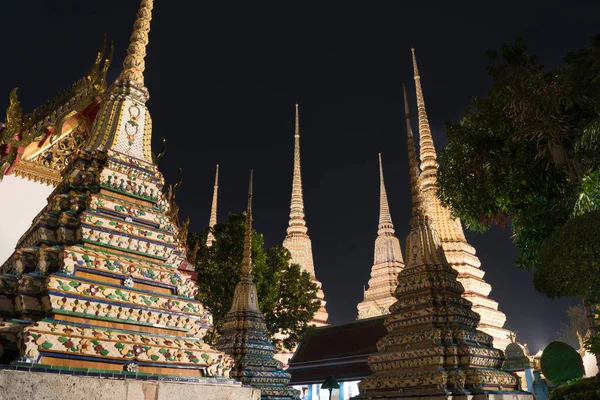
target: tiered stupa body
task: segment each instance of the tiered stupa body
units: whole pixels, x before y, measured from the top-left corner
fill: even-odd
[[[257,291],[253,281],[252,270],[251,244],[252,226],[252,172],[250,178],[242,263],[240,270],[240,280],[236,286],[231,308],[225,317],[222,334],[219,338],[216,347],[232,356],[235,361],[230,376],[245,384],[261,389],[261,399],[299,399],[299,392],[289,387],[290,374],[283,370],[280,362],[274,359],[275,349],[270,341],[265,322],[264,316],[258,306]]]
[[[531,396],[518,391],[516,375],[499,369],[504,359],[502,351],[492,348],[492,337],[476,329],[479,319],[478,314],[471,310],[471,303],[462,297],[463,291],[462,285],[457,280],[457,272],[447,263],[436,232],[432,226],[421,198],[416,153],[410,125],[407,117],[408,135],[408,145],[413,206],[413,213],[406,245],[406,266],[399,275],[399,284],[395,293],[397,301],[390,309],[390,314],[385,321],[387,335],[377,343],[378,353],[369,356],[368,362],[373,374],[360,382],[358,399],[382,399],[423,398],[428,395],[434,398],[448,398],[459,395],[492,395],[497,399],[505,398],[502,394],[509,394],[512,399],[525,398],[531,399]]]
[[[380,212],[378,230],[378,236],[375,242],[374,261],[371,271],[371,277],[368,283],[369,287],[365,292],[363,301],[358,304],[358,319],[369,318],[389,314],[389,308],[396,300],[394,293],[398,283],[398,275],[404,266],[403,258],[399,241],[395,234],[388,202],[384,180],[381,154],[379,154],[380,188]]]
[[[6,351],[5,359],[10,359],[16,346],[19,357],[15,363],[52,368],[100,370],[116,374],[125,370],[135,374],[156,374],[195,377],[228,375],[233,360],[202,342],[203,332],[211,326],[211,316],[195,298],[198,290],[190,277],[179,273],[178,268],[186,262],[187,224],[179,224],[173,192],[161,193],[165,181],[152,159],[150,147],[152,133],[150,115],[145,104],[149,96],[143,80],[144,61],[153,4],[152,0],[142,0],[121,75],[104,96],[87,146],[75,154],[72,162],[63,170],[62,179],[29,229],[21,238],[14,253],[0,269],[0,310],[4,322],[0,324],[0,334]]]
[[[323,292],[321,282],[316,278],[313,257],[311,240],[309,236],[305,218],[301,174],[299,117],[298,104],[296,104],[294,164],[292,195],[291,200],[289,227],[287,229],[287,235],[283,242],[283,246],[289,250],[292,257],[291,262],[300,265],[303,270],[309,272],[313,281],[318,287],[317,297],[321,303],[321,307],[316,313],[312,321],[315,326],[320,326],[327,325],[328,321],[328,314],[325,307],[326,303]]]
[[[416,59],[413,48],[413,61],[418,113],[421,179],[421,189],[426,208],[433,226],[438,233],[446,258],[450,264],[459,274],[459,279],[465,290],[463,297],[473,303],[473,310],[481,316],[478,328],[494,337],[494,346],[503,350],[510,342],[511,332],[503,328],[506,320],[505,314],[498,310],[498,303],[488,297],[491,291],[491,285],[483,280],[485,272],[480,268],[481,262],[475,254],[475,250],[466,240],[460,220],[451,216],[451,210],[441,205],[440,201],[436,194],[437,190],[437,158],[424,101]]]
[[[206,246],[211,247],[216,239],[213,233],[213,229],[217,223],[217,203],[218,189],[219,169],[219,165],[216,165],[215,180],[213,192],[213,196],[211,208],[211,212],[209,222],[209,233],[208,231]]]

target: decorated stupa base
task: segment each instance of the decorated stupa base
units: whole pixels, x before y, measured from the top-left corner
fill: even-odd
[[[223,353],[215,350],[200,340],[203,334],[211,325],[211,316],[195,298],[197,288],[190,277],[179,273],[178,268],[185,260],[185,249],[180,245],[185,226],[180,228],[173,213],[174,201],[161,193],[163,178],[154,165],[114,151],[88,151],[82,150],[64,173],[63,180],[48,199],[48,204],[36,218],[31,227],[22,237],[15,252],[0,269],[0,303],[5,322],[0,323],[0,333],[5,351],[4,361],[16,357],[17,362],[45,367],[90,369],[116,372],[123,371],[196,378],[221,376],[227,378],[233,361]]]
[[[251,277],[246,277],[241,280],[236,287],[233,307],[226,317],[223,327],[223,333],[219,338],[216,347],[234,358],[234,366],[230,373],[231,377],[255,388],[261,389],[261,399],[299,399],[299,391],[288,387],[290,374],[283,370],[281,362],[274,358],[275,350],[268,335],[263,314],[259,311],[256,301],[256,289]]]
[[[477,330],[478,315],[470,309],[470,303],[461,297],[462,286],[456,279],[458,273],[446,263],[442,253],[438,252],[438,264],[429,263],[408,267],[400,273],[396,296],[398,300],[390,309],[391,313],[385,322],[388,334],[377,343],[379,352],[369,357],[369,364],[374,374],[362,380],[359,386],[361,394],[358,398],[384,398],[388,399],[429,396],[450,396],[495,394],[526,395],[518,389],[518,378],[512,373],[500,370],[504,357],[502,352],[492,347],[493,337]],[[414,236],[414,230],[409,236],[407,248],[420,250],[420,245],[415,246],[414,241],[434,243],[434,236],[424,237]],[[407,259],[413,261],[421,256],[409,253]],[[429,221],[422,220],[423,225],[429,226]]]

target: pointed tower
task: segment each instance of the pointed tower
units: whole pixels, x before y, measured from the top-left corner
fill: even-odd
[[[380,213],[378,229],[378,236],[375,242],[375,246],[374,263],[371,270],[371,278],[368,283],[369,287],[364,293],[364,298],[362,302],[358,304],[358,319],[368,318],[388,314],[389,308],[396,300],[394,296],[394,292],[398,284],[398,275],[404,266],[399,240],[396,238],[389,208],[384,180],[381,154],[379,154],[380,190]]]
[[[307,231],[304,209],[301,174],[300,153],[299,107],[297,103],[296,105],[294,161],[294,167],[291,204],[289,225],[287,229],[287,235],[283,242],[283,246],[290,251],[292,258],[291,262],[298,264],[306,271],[310,273],[313,281],[319,287],[318,292],[318,298],[322,305],[315,315],[312,322],[317,326],[322,326],[327,324],[328,320],[328,314],[325,307],[326,303],[321,283],[316,277],[314,267],[311,240]]]
[[[216,240],[213,231],[214,228],[217,223],[217,207],[218,185],[219,170],[219,166],[217,163],[216,167],[215,180],[214,186],[213,195],[209,225],[210,230],[207,236],[207,241],[206,245],[210,248],[215,240]]]
[[[15,252],[0,268],[0,316],[5,320],[0,327],[5,359],[19,358],[12,364],[21,367],[63,370],[76,366],[82,374],[93,372],[98,376],[104,373],[126,377],[139,375],[173,375],[192,380],[208,376],[228,376],[232,359],[204,343],[201,338],[211,326],[211,314],[196,300],[197,286],[190,276],[177,271],[186,261],[187,223],[179,224],[173,186],[163,194],[164,179],[151,157],[150,146],[152,135],[150,115],[144,102],[149,98],[143,75],[153,1],[142,0],[122,72],[104,96],[92,129],[92,139],[63,171],[61,181],[48,199],[47,203],[18,242]]]
[[[463,289],[457,278],[457,272],[447,263],[436,232],[430,223],[421,193],[415,147],[411,129],[408,124],[408,145],[411,187],[413,204],[409,232],[406,245],[406,265],[399,275],[399,284],[395,293],[397,300],[390,308],[390,313],[385,322],[387,333],[377,344],[378,353],[369,356],[368,362],[373,374],[360,382],[358,399],[421,399],[427,395],[437,399],[480,394],[485,398],[493,393],[494,398],[505,398],[502,394],[509,394],[513,398],[518,398],[517,376],[499,369],[504,359],[502,352],[492,347],[492,337],[475,329],[479,319],[478,314],[471,310],[471,303],[462,297]],[[532,399],[531,395],[522,397]]]
[[[466,240],[460,220],[452,217],[450,209],[442,206],[436,194],[438,188],[436,175],[438,170],[437,157],[426,110],[415,53],[412,48],[413,63],[418,113],[421,171],[420,178],[423,197],[432,224],[438,233],[447,259],[450,264],[459,274],[459,280],[463,285],[465,289],[464,297],[473,303],[473,308],[481,317],[478,328],[494,337],[494,346],[504,350],[509,343],[511,332],[503,328],[506,318],[505,314],[498,310],[498,303],[488,297],[491,291],[491,286],[483,280],[485,272],[480,269],[481,263],[475,254],[475,250]]]
[[[231,355],[234,359],[234,366],[231,372],[231,376],[243,383],[261,390],[261,399],[299,399],[299,392],[289,387],[290,374],[281,369],[281,363],[273,358],[275,349],[270,341],[266,326],[264,316],[260,311],[258,304],[257,291],[253,281],[252,268],[251,240],[252,230],[252,170],[250,177],[242,262],[240,270],[240,280],[236,286],[232,306],[225,318],[223,326],[223,334],[218,338],[217,348]]]

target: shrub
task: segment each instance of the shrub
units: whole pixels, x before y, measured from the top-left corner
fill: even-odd
[[[581,357],[574,348],[563,342],[555,341],[549,344],[544,350],[541,359],[541,368],[546,378],[553,382],[556,386],[574,379],[578,379],[582,377],[584,373],[583,361]]]
[[[555,389],[550,393],[550,400],[596,400],[600,399],[600,383],[594,378],[587,378],[585,379],[579,380],[572,384],[563,386]]]

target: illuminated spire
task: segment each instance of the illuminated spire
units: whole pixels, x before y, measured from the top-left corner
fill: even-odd
[[[219,166],[217,163],[216,168],[215,181],[214,186],[212,204],[211,208],[211,212],[209,222],[209,230],[207,238],[207,246],[210,247],[216,239],[213,233],[213,229],[217,223],[217,204],[218,186]]]
[[[378,235],[375,241],[374,252],[374,259],[367,290],[363,289],[363,301],[357,305],[358,315],[357,319],[371,318],[389,313],[389,307],[396,301],[394,293],[398,284],[398,275],[403,268],[404,264],[399,240],[394,234],[394,229],[388,204],[384,180],[381,154],[379,155],[380,189],[380,215],[378,229]]]
[[[414,72],[414,77],[416,88],[416,92],[418,115],[420,156],[421,164],[421,183],[424,190],[434,187],[437,181],[436,175],[438,167],[436,153],[427,114],[420,79],[415,52],[415,48],[411,48]]]
[[[251,251],[252,229],[252,196],[253,176],[253,172],[251,169],[250,174],[248,197],[247,211],[246,218],[246,225],[244,237],[243,258],[241,267],[240,274],[242,278],[250,276],[252,271]]]
[[[406,88],[404,84],[403,86],[405,107],[405,114],[407,129],[407,143],[410,179],[413,208],[412,206],[413,216],[419,215],[423,215],[423,207],[420,190],[420,181],[418,164],[414,139],[410,120],[411,116],[409,110]]]
[[[420,188],[418,203],[422,207],[439,238],[447,261],[459,274],[458,279],[465,289],[464,298],[472,302],[473,308],[481,317],[479,329],[493,336],[495,347],[503,349],[510,343],[507,336],[510,332],[503,328],[506,317],[498,308],[498,303],[488,297],[492,287],[482,279],[485,273],[479,268],[481,263],[475,254],[475,250],[466,240],[460,220],[453,217],[450,209],[443,206],[437,196],[437,171],[438,167],[436,153],[424,101],[419,72],[414,49],[412,49],[412,55],[419,122],[420,168],[420,177],[416,166],[411,165],[411,178],[418,179],[412,186],[413,190]],[[409,147],[409,151],[415,151],[414,140],[410,131],[409,138],[413,145]],[[409,115],[408,103],[405,99],[406,105],[406,114]]]
[[[130,43],[127,51],[127,55],[123,63],[123,69],[118,79],[120,81],[127,82],[140,88],[144,88],[144,77],[143,73],[145,69],[145,63],[144,59],[146,55],[146,47],[149,41],[148,36],[150,29],[150,22],[152,18],[153,0],[141,0],[141,3],[134,26],[134,30],[130,38]]]
[[[389,208],[385,185],[384,181],[381,152],[379,154],[379,161],[380,183],[380,213],[378,231],[378,235],[389,234],[394,234],[394,230],[391,216]]]
[[[295,140],[294,155],[294,166],[291,203],[290,212],[290,217],[289,226],[287,230],[288,235],[298,234],[306,234],[307,230],[305,218],[302,188],[300,153],[300,141],[299,118],[299,105],[296,103],[295,126],[295,132],[294,136]]]
[[[301,175],[300,148],[299,107],[296,103],[295,114],[294,155],[294,163],[289,225],[287,229],[287,234],[283,242],[283,246],[291,252],[291,263],[300,265],[302,269],[310,274],[313,282],[319,287],[317,295],[322,305],[315,315],[312,322],[318,326],[326,325],[328,319],[328,315],[325,306],[324,294],[321,288],[321,283],[316,279],[312,250],[312,244],[309,236],[305,218]]]

